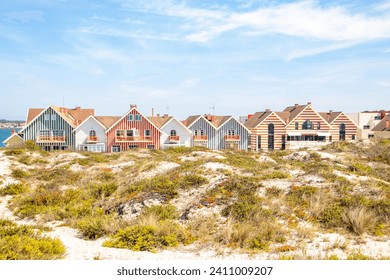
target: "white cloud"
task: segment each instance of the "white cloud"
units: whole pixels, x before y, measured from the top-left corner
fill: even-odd
[[[183,87],[188,88],[193,87],[199,84],[200,80],[201,79],[195,78],[190,78],[192,79],[188,79],[184,81],[183,86]]]
[[[207,42],[226,32],[241,29],[245,32],[251,31],[258,36],[266,34],[280,34],[299,37],[340,42],[351,41],[357,42],[385,38],[390,38],[390,16],[361,14],[354,14],[341,6],[322,7],[315,1],[306,0],[290,3],[286,3],[258,8],[249,12],[232,12],[223,7],[210,9],[202,8],[193,8],[183,3],[177,4],[173,1],[151,1],[143,2],[134,1],[120,1],[127,7],[137,7],[143,11],[161,14],[168,16],[181,18],[189,23],[186,27],[186,38],[191,41],[200,42]],[[385,6],[390,5],[387,1]]]

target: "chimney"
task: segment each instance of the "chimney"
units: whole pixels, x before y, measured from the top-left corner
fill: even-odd
[[[248,114],[247,116],[248,120],[254,115],[252,114]]]
[[[11,135],[15,134],[15,132],[14,128],[12,128],[11,133]]]
[[[385,110],[381,110],[380,113],[381,119],[385,118],[386,114],[386,111]]]
[[[270,112],[271,110],[267,108],[266,107],[265,112]]]
[[[154,117],[154,108],[152,108],[152,117]]]
[[[135,104],[131,104],[130,107],[130,109],[137,108],[137,105]]]
[[[164,118],[168,118],[168,114],[164,114],[163,117]]]
[[[80,109],[81,111],[81,107],[80,106],[76,106],[75,110],[79,111]]]
[[[160,117],[160,115],[161,114],[157,113],[157,117]]]
[[[307,105],[311,105],[311,102],[307,102]]]
[[[388,129],[390,125],[390,121],[388,120],[386,120],[385,127],[387,129]]]
[[[294,107],[298,107],[299,105],[300,104],[295,104]]]

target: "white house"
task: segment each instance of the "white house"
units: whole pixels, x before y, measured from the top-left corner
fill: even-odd
[[[75,144],[76,150],[94,152],[106,152],[106,134],[105,132],[106,128],[104,124],[100,121],[99,121],[97,117],[91,115],[75,128]]]
[[[160,148],[164,149],[172,147],[180,147],[178,146],[190,147],[191,145],[192,133],[183,123],[179,121],[174,117],[166,115],[161,116],[157,116],[149,117],[147,118],[162,131],[160,139]]]

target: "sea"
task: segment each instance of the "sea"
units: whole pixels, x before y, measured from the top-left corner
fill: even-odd
[[[3,141],[7,139],[11,134],[12,130],[11,128],[0,128],[0,147],[4,147]]]

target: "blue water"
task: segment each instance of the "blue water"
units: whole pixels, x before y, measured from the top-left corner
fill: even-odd
[[[5,129],[1,128],[0,129],[0,147],[4,147],[4,144],[2,142],[8,138],[11,134],[12,129],[4,128]]]

